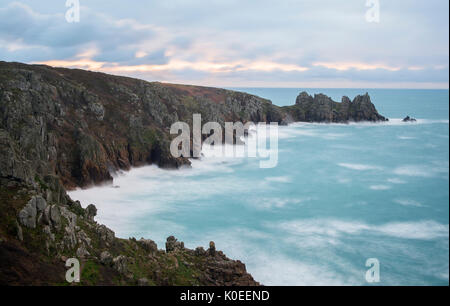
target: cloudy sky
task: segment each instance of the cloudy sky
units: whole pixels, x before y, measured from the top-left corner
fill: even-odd
[[[26,0],[18,1],[0,0],[0,60],[30,63],[42,63],[54,66],[74,67],[159,81],[229,87],[353,87],[412,88],[449,88],[449,0],[368,0],[373,3],[379,2],[379,22],[372,22],[376,16],[376,5],[367,6],[366,0],[130,0],[79,0],[81,6],[79,22],[66,22],[66,0]]]

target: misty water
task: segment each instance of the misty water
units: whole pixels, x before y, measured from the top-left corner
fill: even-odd
[[[174,235],[188,247],[208,246],[210,239],[229,257],[243,261],[256,280],[266,285],[365,285],[366,263],[367,258],[376,258],[380,263],[380,285],[449,285],[449,90],[309,89],[309,94],[324,92],[339,101],[342,95],[354,96],[368,91],[379,112],[390,119],[388,123],[322,124],[295,124],[279,127],[278,164],[274,169],[260,169],[258,158],[221,158],[210,156],[206,150],[202,159],[192,161],[192,169],[163,170],[153,166],[142,167],[120,175],[114,181],[115,189],[110,186],[73,191],[70,196],[81,201],[83,207],[93,202],[98,209],[97,221],[113,229],[119,237],[153,238],[162,249],[167,236]],[[240,89],[272,100],[277,105],[292,105],[300,89],[249,89]],[[407,114],[419,120],[413,123],[400,122]]]

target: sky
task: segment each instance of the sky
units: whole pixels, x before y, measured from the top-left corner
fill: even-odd
[[[449,1],[445,0],[221,0],[121,0],[80,0],[79,20],[74,20],[74,5],[66,6],[66,0],[26,0],[18,1],[0,0],[0,60],[85,69],[140,78],[144,80],[223,87],[393,88],[449,88]]]

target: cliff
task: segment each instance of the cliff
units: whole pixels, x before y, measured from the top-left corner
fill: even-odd
[[[147,164],[156,164],[161,167],[174,168],[190,164],[189,159],[172,157],[169,152],[171,136],[168,129],[176,121],[192,122],[192,114],[201,113],[203,122],[216,121],[223,125],[227,121],[277,122],[284,124],[295,121],[345,122],[362,120],[379,121],[385,119],[377,113],[367,94],[338,104],[322,94],[313,98],[302,92],[294,106],[279,108],[268,100],[249,94],[222,89],[151,82],[74,69],[53,68],[47,66],[0,62],[0,284],[64,284],[65,267],[64,260],[73,257],[80,258],[82,267],[81,284],[137,285],[259,285],[247,272],[243,263],[229,259],[211,243],[208,249],[188,250],[173,237],[169,237],[164,250],[159,250],[153,240],[118,239],[112,230],[94,221],[96,210],[92,204],[85,209],[66,194],[66,190],[111,181],[114,171]]]
[[[0,160],[0,176],[11,176],[27,180],[36,172],[41,176],[56,175],[65,188],[83,187],[112,180],[111,173],[119,169],[126,170],[133,166],[155,163],[162,167],[178,167],[190,162],[186,159],[172,157],[169,152],[170,126],[178,120],[192,124],[192,113],[200,113],[204,121],[215,121],[222,124],[226,121],[282,121],[282,112],[269,101],[252,95],[221,89],[145,82],[140,80],[86,71],[56,68],[52,67],[0,62],[0,141],[6,149],[9,158]]]

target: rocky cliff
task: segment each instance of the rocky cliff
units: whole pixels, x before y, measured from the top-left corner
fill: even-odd
[[[282,112],[269,101],[252,95],[221,89],[145,82],[140,80],[86,71],[0,62],[0,141],[3,149],[2,156],[9,156],[0,160],[0,177],[12,176],[28,181],[36,173],[43,177],[50,175],[58,176],[65,188],[83,187],[112,180],[111,174],[118,170],[153,163],[163,167],[178,167],[190,162],[186,159],[172,157],[169,153],[169,128],[176,121],[192,123],[192,113],[201,113],[203,122],[214,121],[222,124],[226,121],[282,121]]]
[[[64,196],[64,201],[57,201],[51,197],[47,197],[52,188],[40,182],[36,187],[21,181],[2,178],[0,188],[0,285],[68,285],[65,279],[66,270],[65,263],[68,258],[78,258],[81,265],[80,283],[72,284],[91,285],[241,285],[247,286],[258,285],[247,272],[244,264],[226,257],[221,251],[216,251],[213,241],[207,250],[200,247],[195,250],[186,249],[183,243],[171,236],[167,240],[165,250],[158,249],[156,243],[148,239],[118,239],[112,230],[94,221],[96,210],[92,204],[83,210],[79,202],[75,202]]]
[[[378,113],[368,94],[356,96],[352,102],[347,96],[342,97],[342,101],[340,103],[334,101],[328,96],[321,94],[317,94],[313,97],[305,92],[301,92],[297,98],[295,105],[282,108],[291,115],[293,121],[312,122],[324,122],[343,123],[363,121],[369,121],[373,122],[382,121],[387,121],[387,119]]]
[[[204,122],[215,121],[223,125],[227,121],[277,122],[284,124],[294,121],[343,122],[364,120],[377,121],[386,119],[377,113],[368,95],[356,97],[352,103],[348,98],[339,104],[322,95],[311,97],[302,92],[294,106],[279,108],[266,99],[240,92],[214,88],[157,83],[87,71],[26,64],[0,62],[0,284],[64,284],[65,267],[64,260],[71,257],[81,258],[83,284],[216,285],[257,285],[242,263],[229,259],[211,243],[208,249],[188,250],[173,237],[169,237],[164,250],[159,250],[152,240],[118,239],[112,230],[94,221],[96,210],[92,204],[85,209],[66,194],[66,190],[111,181],[116,171],[146,164],[175,168],[191,164],[186,158],[173,158],[169,152],[171,136],[168,129],[176,121],[192,122],[192,114],[200,113]]]

